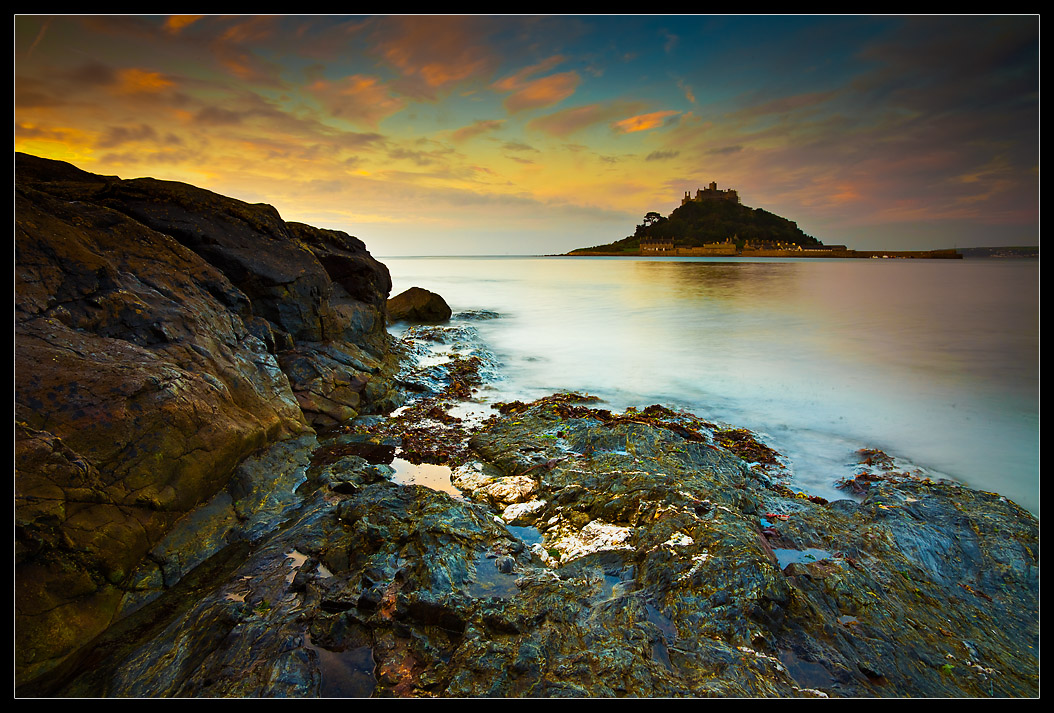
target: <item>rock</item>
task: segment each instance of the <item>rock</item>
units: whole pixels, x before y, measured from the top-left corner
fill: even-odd
[[[510,476],[500,478],[493,482],[480,488],[477,492],[495,507],[502,508],[510,504],[524,502],[530,499],[537,489],[537,482],[532,478],[525,476]]]
[[[507,524],[517,526],[531,525],[536,521],[539,515],[544,509],[547,503],[540,500],[533,500],[535,501],[513,503],[505,507],[501,515],[502,518]]]
[[[384,323],[384,307],[391,284],[386,268],[371,257],[361,242],[342,233],[285,223],[271,206],[247,204],[183,184],[145,179],[125,180],[86,173],[66,164],[16,153],[15,303],[16,519],[16,679],[19,684],[43,674],[110,624],[140,562],[179,519],[223,490],[240,462],[260,449],[374,409],[390,394],[395,363]]]
[[[437,323],[449,320],[452,314],[451,308],[440,295],[418,287],[412,287],[387,301],[388,322],[392,323],[403,321],[415,323]]]
[[[497,509],[419,487],[369,479],[365,460],[351,456],[308,469],[308,478],[357,484],[350,489],[309,488],[299,512],[260,541],[244,560],[225,559],[222,550],[204,563],[211,583],[189,598],[174,588],[143,610],[157,618],[136,636],[105,633],[81,655],[92,666],[57,670],[44,694],[69,696],[167,696],[688,697],[1038,696],[1038,528],[1034,517],[1001,497],[943,483],[897,480],[875,484],[859,507],[827,506],[789,493],[756,474],[734,453],[711,445],[688,416],[624,416],[582,407],[564,396],[518,406],[478,430],[472,440],[479,464],[462,468],[461,483],[486,488],[503,478],[494,463],[518,464],[502,454],[524,448],[553,463],[535,489],[543,499],[505,507],[546,512],[545,541],[532,549],[496,519]],[[781,569],[773,548],[820,552]],[[770,518],[780,523],[771,545],[759,531]],[[589,454],[567,457],[569,444]]]

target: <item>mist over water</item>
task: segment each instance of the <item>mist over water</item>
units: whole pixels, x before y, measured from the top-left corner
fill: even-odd
[[[1038,514],[1038,262],[1001,260],[746,260],[726,258],[391,258],[381,258],[393,273],[393,295],[414,285],[440,293],[455,311],[492,310],[502,318],[473,323],[503,364],[503,377],[485,397],[493,401],[536,398],[560,390],[588,391],[605,399],[613,410],[656,403],[690,410],[701,417],[755,430],[789,459],[797,486],[831,499],[846,496],[832,486],[838,478],[853,475],[854,452],[861,447],[879,448],[928,472],[1003,494]]]

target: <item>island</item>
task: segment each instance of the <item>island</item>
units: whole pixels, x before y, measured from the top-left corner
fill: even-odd
[[[742,204],[737,189],[719,189],[716,182],[711,182],[706,188],[698,189],[694,195],[686,192],[679,206],[667,217],[653,211],[647,213],[632,235],[610,244],[572,250],[566,256],[730,257],[783,258],[903,258],[962,259],[963,255],[954,249],[918,251],[865,251],[848,249],[845,245],[825,245],[815,238],[804,233],[795,222],[759,208],[751,208]]]

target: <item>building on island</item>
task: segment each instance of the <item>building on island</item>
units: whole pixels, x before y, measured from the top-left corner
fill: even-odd
[[[712,182],[704,189],[697,189],[695,197],[691,197],[690,192],[686,191],[681,203],[684,205],[690,202],[701,202],[711,200],[727,200],[738,204],[740,201],[737,191],[733,189],[719,190],[716,182]]]
[[[734,256],[737,251],[734,237],[718,243],[710,243],[700,246],[677,246],[673,238],[661,238],[645,237],[640,242],[640,255],[660,255],[684,257],[692,256],[696,257],[715,256]]]
[[[675,249],[674,239],[670,238],[646,237],[641,240],[640,247],[641,254],[659,254],[671,252]]]

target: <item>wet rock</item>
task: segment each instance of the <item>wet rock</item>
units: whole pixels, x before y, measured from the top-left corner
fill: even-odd
[[[150,179],[125,180],[89,174],[64,163],[16,155],[16,519],[17,679],[20,683],[41,675],[111,623],[136,568],[178,520],[223,491],[239,463],[258,450],[376,408],[391,394],[390,338],[385,331],[384,308],[390,283],[386,270],[350,235],[284,223],[271,206],[247,204],[187,185]],[[166,582],[172,569],[159,564],[154,581]]]
[[[500,505],[456,500],[428,488],[365,481],[366,459],[350,455],[309,467],[308,478],[356,484],[351,490],[299,488],[306,501],[241,563],[214,572],[198,596],[180,598],[175,587],[149,606],[162,605],[166,621],[134,641],[99,645],[84,656],[98,662],[90,672],[59,672],[52,694],[274,696],[282,695],[487,696],[1026,696],[1038,693],[1035,520],[1005,499],[940,483],[900,482],[874,489],[859,507],[828,506],[786,494],[731,453],[686,438],[664,424],[623,422],[576,408],[568,418],[560,401],[542,401],[487,423],[472,437],[480,462],[460,469],[483,489],[503,479],[491,459],[521,448],[556,462],[535,483],[543,499],[505,506],[532,505],[545,517],[544,541],[530,549],[496,518]],[[623,444],[617,452],[595,448],[591,457],[558,457],[565,445],[546,437],[555,426],[579,444]],[[626,501],[617,522],[594,517],[614,497]],[[761,536],[763,521],[779,524],[778,548]],[[776,549],[799,552],[793,564],[781,567]]]
[[[388,320],[393,323],[403,321],[414,323],[433,323],[444,322],[450,319],[452,312],[449,306],[441,296],[428,290],[417,287],[412,287],[388,300],[387,305]]]

